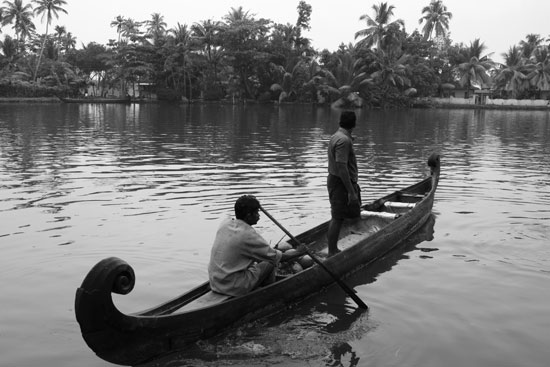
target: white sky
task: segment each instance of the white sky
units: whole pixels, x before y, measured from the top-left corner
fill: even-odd
[[[297,18],[297,6],[300,0],[191,0],[95,0],[91,1],[77,0],[67,0],[66,10],[68,14],[61,13],[58,20],[54,19],[52,26],[62,25],[77,38],[78,47],[91,41],[106,44],[109,39],[117,39],[116,29],[109,26],[118,14],[139,21],[149,20],[154,12],[162,14],[169,29],[175,27],[178,23],[191,25],[196,22],[209,19],[219,20],[233,8],[241,7],[257,18],[267,18],[278,23],[289,23],[294,24]],[[484,42],[495,61],[501,61],[501,55],[531,32],[546,38],[550,37],[550,0],[444,0],[444,4],[453,15],[450,23],[451,39],[455,42],[462,42],[468,45],[477,38]],[[381,1],[347,0],[306,0],[312,7],[311,30],[304,35],[311,39],[314,47],[319,50],[326,48],[333,52],[342,43],[355,42],[354,33],[367,25],[358,18],[365,13],[372,17],[372,5]],[[418,21],[421,17],[421,9],[429,4],[429,0],[387,0],[388,4],[394,5],[394,19],[402,18],[405,22],[408,34],[420,27]],[[44,27],[39,18],[35,18],[38,31],[44,32]]]

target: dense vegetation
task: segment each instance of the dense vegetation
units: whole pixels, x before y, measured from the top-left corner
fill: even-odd
[[[533,33],[503,54],[504,64],[494,63],[480,39],[473,40],[469,45],[453,43],[449,36],[449,24],[452,14],[441,0],[433,0],[423,9],[419,21],[423,29],[407,35],[402,19],[393,20],[395,7],[386,3],[372,5],[371,13],[360,16],[366,26],[355,34],[356,44],[341,45],[336,51],[316,51],[303,33],[309,29],[313,8],[304,1],[298,2],[296,24],[278,24],[266,19],[259,19],[241,7],[232,9],[219,21],[207,20],[191,25],[177,23],[176,27],[168,30],[161,14],[153,13],[150,19],[142,22],[119,16],[110,23],[119,36],[105,45],[93,42],[76,49],[76,38],[62,26],[55,26],[53,34],[48,32],[53,19],[65,12],[65,0],[34,0],[26,4],[21,0],[6,1],[0,11],[0,26],[13,28],[15,37],[5,35],[0,44],[0,96],[24,96],[77,95],[91,85],[96,95],[104,95],[110,90],[136,90],[137,83],[147,83],[161,99],[243,100],[330,103],[352,103],[370,106],[400,106],[409,104],[412,97],[445,95],[454,88],[461,87],[471,90],[475,87],[491,88],[495,94],[503,97],[524,98],[539,97],[541,91],[550,90],[550,40]],[[36,34],[33,18],[39,17],[46,22],[46,34]]]

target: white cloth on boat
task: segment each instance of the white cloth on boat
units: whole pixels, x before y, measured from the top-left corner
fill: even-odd
[[[282,252],[272,248],[262,236],[258,234],[252,226],[240,219],[228,219],[223,221],[218,229],[212,248],[208,270],[211,289],[216,292],[233,296],[243,295],[254,289],[259,284],[262,268],[260,264],[265,261],[277,266],[282,256]]]

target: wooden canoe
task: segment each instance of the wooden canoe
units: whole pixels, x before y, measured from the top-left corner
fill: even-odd
[[[132,102],[132,99],[129,97],[118,98],[112,97],[86,97],[78,98],[62,97],[58,97],[62,102],[67,103],[78,103],[101,104],[128,104]]]
[[[316,264],[298,273],[279,277],[275,283],[239,297],[229,297],[213,293],[207,282],[159,306],[134,314],[124,314],[113,304],[112,293],[127,294],[134,288],[135,278],[133,268],[120,258],[111,257],[101,261],[91,269],[76,292],[75,311],[82,335],[87,344],[100,358],[115,364],[132,365],[143,363],[167,353],[185,349],[185,345],[214,336],[223,330],[282,310],[332,284],[334,280],[323,268]],[[298,240],[305,244],[323,260],[323,264],[342,279],[386,254],[418,230],[430,217],[440,173],[440,162],[438,154],[432,154],[428,160],[431,173],[428,177],[409,187],[392,193],[363,206],[361,219],[346,221],[342,229],[338,244],[342,252],[330,258],[326,257],[326,236],[328,222],[323,223],[297,236]]]

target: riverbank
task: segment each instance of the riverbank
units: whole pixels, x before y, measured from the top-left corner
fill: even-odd
[[[476,109],[509,110],[550,110],[550,100],[535,100],[497,99],[483,98],[485,99],[467,98],[456,98],[452,97],[446,98],[425,97],[423,98],[417,98],[412,106],[415,108],[441,108]]]
[[[490,103],[481,104],[475,103],[471,100],[458,98],[417,98],[410,107],[413,108],[436,108],[459,109],[479,109],[502,110],[546,110],[550,111],[550,101],[545,101],[537,100],[533,101],[503,100],[486,100]],[[5,103],[63,103],[58,97],[0,97],[0,104]],[[188,102],[178,102],[184,104],[245,104],[248,102],[233,102],[224,100],[218,101],[210,101],[196,100]],[[155,103],[160,102],[155,100],[140,100],[139,103]],[[288,102],[290,103],[282,103],[285,105],[300,104],[298,103]],[[274,101],[273,105],[280,105]],[[256,100],[254,104],[258,103]]]
[[[0,104],[3,103],[60,103],[64,102],[57,97],[0,97]],[[132,100],[131,103],[148,103],[155,102],[157,101],[145,100]],[[89,103],[103,103],[97,101],[92,98],[91,97]],[[80,102],[75,102],[78,103]]]
[[[60,103],[61,101],[56,97],[28,97],[30,98],[24,97],[0,97],[0,103]]]

